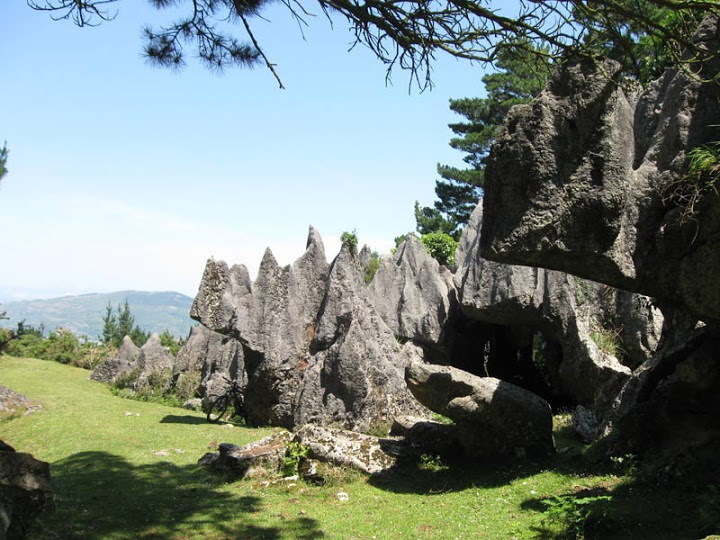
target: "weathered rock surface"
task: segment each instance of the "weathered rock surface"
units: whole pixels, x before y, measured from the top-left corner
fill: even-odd
[[[246,407],[249,421],[256,424],[278,425],[290,428],[310,422],[326,424],[332,423],[360,430],[397,413],[421,409],[406,389],[403,377],[404,367],[394,335],[377,313],[369,299],[357,256],[344,247],[331,266],[327,263],[321,238],[311,226],[305,254],[291,266],[280,268],[269,249],[263,258],[256,281],[252,283],[246,268],[241,265],[228,268],[224,262],[208,261],[201,286],[190,315],[213,330],[229,335],[242,343],[247,374]]]
[[[7,413],[11,414],[21,412],[24,414],[29,414],[41,410],[42,406],[39,402],[30,400],[24,395],[14,391],[4,385],[0,385],[0,413]]]
[[[137,365],[141,371],[140,379],[146,378],[151,374],[165,371],[172,370],[175,363],[175,359],[168,349],[161,344],[160,337],[157,333],[153,333],[141,348],[138,358]]]
[[[324,462],[336,465],[347,466],[368,474],[379,474],[389,470],[395,466],[397,457],[403,453],[403,447],[401,442],[388,438],[384,439],[350,431],[334,428],[330,428],[309,424],[305,424],[295,435],[293,439],[309,449],[309,457]]]
[[[292,440],[292,434],[287,431],[279,431],[279,432],[241,447],[233,444],[223,443],[219,445],[218,452],[205,454],[198,462],[199,465],[207,467],[217,472],[240,478],[258,476],[273,475],[280,471],[288,443]]]
[[[483,207],[481,202],[472,215],[470,221],[463,233],[456,256],[459,267],[455,275],[461,307],[465,315],[471,319],[494,324],[525,327],[533,331],[540,331],[548,339],[558,343],[562,353],[559,365],[550,366],[553,390],[557,394],[570,396],[575,402],[591,405],[606,385],[617,387],[630,375],[630,368],[622,363],[611,351],[601,349],[593,338],[609,324],[619,329],[615,338],[620,343],[632,367],[647,359],[657,344],[663,316],[642,296],[586,281],[561,272],[532,267],[510,265],[489,261],[482,257],[480,250]]]
[[[43,511],[51,507],[53,500],[53,495],[50,489],[50,475],[49,464],[38,460],[29,454],[16,452],[9,446],[0,441],[0,537],[12,540],[25,538],[26,531],[33,520]]]
[[[467,456],[482,457],[517,453],[519,448],[533,454],[547,454],[554,450],[552,435],[552,412],[549,404],[534,394],[512,384],[489,377],[478,377],[452,367],[433,365],[415,361],[410,363],[405,374],[408,386],[415,397],[428,408],[453,420],[458,439]]]
[[[379,267],[369,287],[370,298],[375,308],[385,322],[397,336],[425,344],[436,344],[442,341],[444,330],[456,307],[456,293],[451,272],[446,268],[441,266],[428,252],[417,237],[410,234],[393,255],[382,257]]]
[[[109,358],[97,366],[90,375],[90,378],[97,381],[107,383],[114,383],[120,376],[129,374],[136,366],[140,353],[140,349],[134,344],[129,336],[125,336],[121,342],[115,357]]]
[[[720,121],[720,88],[714,83],[672,68],[638,95],[637,90],[627,90],[613,80],[620,66],[609,60],[600,67],[582,64],[565,64],[555,73],[542,93],[529,104],[512,108],[491,152],[486,172],[485,193],[485,215],[481,240],[483,257],[494,261],[551,268],[657,298],[664,304],[682,306],[696,317],[708,321],[720,321],[720,258],[716,249],[720,242],[720,195],[709,191],[698,204],[693,219],[682,222],[680,209],[663,199],[670,187],[682,180],[687,152],[696,146],[717,140]],[[699,31],[709,47],[718,47],[717,21],[709,17]],[[706,66],[709,80],[717,73],[717,66]]]
[[[245,370],[242,345],[236,340],[208,329],[201,324],[192,328],[188,340],[178,353],[173,369],[173,378],[177,386],[182,376],[198,381],[199,385],[198,389],[201,396],[205,397],[218,395],[223,393],[228,384],[227,380],[236,380],[243,388],[247,378]]]

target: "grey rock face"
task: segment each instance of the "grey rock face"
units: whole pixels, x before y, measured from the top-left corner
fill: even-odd
[[[97,381],[107,383],[114,383],[121,375],[125,375],[129,373],[136,367],[138,359],[140,355],[140,349],[132,341],[129,336],[125,336],[121,342],[115,357],[109,358],[95,368],[91,374],[90,378]]]
[[[201,325],[192,328],[187,342],[178,353],[173,370],[173,376],[176,381],[183,375],[199,380],[199,392],[202,397],[215,396],[223,393],[228,383],[226,379],[235,380],[242,386],[246,384],[247,377],[245,370],[242,346],[237,340],[213,331]]]
[[[552,436],[552,413],[548,403],[534,394],[509,383],[488,377],[478,377],[451,367],[412,362],[407,368],[406,375],[408,386],[415,397],[430,409],[452,419],[455,423],[457,436],[466,455],[481,457],[516,453],[519,448],[530,453],[543,454],[552,452],[554,448]]]
[[[531,267],[509,265],[486,260],[480,253],[483,206],[482,202],[472,214],[470,221],[463,233],[456,256],[459,266],[455,279],[462,311],[471,319],[489,323],[524,327],[544,333],[545,337],[558,343],[562,353],[562,362],[556,366],[550,366],[553,390],[557,393],[572,397],[574,401],[591,406],[599,393],[605,391],[608,385],[616,387],[630,375],[629,367],[622,364],[613,351],[603,350],[596,341],[604,326],[610,323],[620,329],[614,339],[621,342],[624,350],[632,359],[633,366],[645,360],[657,344],[662,323],[662,314],[650,306],[649,301],[639,295],[613,289],[560,272]]]
[[[161,344],[159,335],[154,332],[140,350],[140,354],[138,358],[138,364],[141,368],[144,374],[174,369],[175,359],[168,349]]]
[[[433,344],[441,341],[444,328],[456,306],[456,295],[452,275],[448,269],[439,265],[415,236],[408,236],[398,249],[394,255],[383,257],[378,270],[369,287],[371,301],[382,318],[397,336],[419,342]]]
[[[400,410],[419,408],[405,388],[399,350],[392,333],[375,311],[369,299],[357,257],[344,248],[330,267],[326,261],[323,244],[317,231],[311,227],[305,254],[291,266],[280,268],[269,249],[261,263],[257,280],[252,284],[245,266],[228,267],[224,262],[208,261],[200,290],[193,305],[191,316],[213,330],[229,335],[242,342],[247,373],[246,406],[249,420],[254,423],[278,425],[290,428],[310,422],[335,423],[360,430]]]
[[[679,208],[663,200],[669,186],[679,182],[684,172],[685,157],[690,149],[718,138],[715,126],[720,123],[720,104],[717,86],[671,69],[639,95],[635,90],[627,90],[611,80],[620,67],[609,60],[600,69],[584,64],[566,65],[556,72],[541,95],[529,104],[512,108],[495,143],[486,170],[485,199],[486,212],[481,241],[483,257],[494,261],[551,268],[658,298],[669,305],[680,305],[700,319],[720,321],[720,260],[716,248],[720,235],[720,196],[709,192],[698,205],[694,219],[681,223]],[[711,36],[708,46],[717,46],[717,21],[709,19],[701,31]]]
[[[43,511],[50,508],[53,502],[53,495],[50,489],[50,475],[49,464],[36,459],[29,454],[16,452],[11,447],[0,441],[0,537],[10,539],[18,539],[25,538],[27,529],[33,520]]]

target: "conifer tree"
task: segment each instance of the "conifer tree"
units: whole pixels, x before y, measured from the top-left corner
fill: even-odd
[[[541,55],[527,53],[527,47],[516,44],[509,44],[499,49],[496,72],[485,75],[482,79],[487,94],[486,98],[467,98],[450,100],[450,109],[465,117],[466,121],[449,124],[450,129],[458,136],[451,139],[450,146],[465,153],[463,160],[469,167],[461,168],[439,164],[436,169],[441,178],[436,181],[435,192],[438,198],[433,207],[421,207],[416,202],[415,213],[418,232],[422,234],[441,232],[449,234],[458,240],[461,232],[482,195],[485,165],[490,148],[511,106],[527,102],[540,92],[544,86],[551,66]]]

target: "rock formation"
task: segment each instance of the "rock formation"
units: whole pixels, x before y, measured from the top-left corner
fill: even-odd
[[[484,259],[479,251],[484,205],[480,204],[473,213],[461,239],[456,257],[459,266],[455,279],[462,310],[469,319],[517,328],[514,338],[520,342],[522,333],[535,332],[541,332],[544,340],[558,344],[560,355],[547,367],[553,394],[569,396],[574,402],[591,405],[605,386],[617,387],[630,375],[631,369],[646,360],[657,345],[663,318],[661,314],[642,296],[580,279],[565,273],[539,268],[498,263]],[[605,350],[596,341],[601,333],[613,332],[605,327],[618,328],[615,339],[622,344],[625,366],[613,351]]]
[[[199,395],[203,397],[216,396],[223,392],[228,383],[226,379],[235,380],[244,386],[246,379],[244,361],[241,344],[230,337],[217,333],[201,325],[192,327],[188,340],[178,353],[173,369],[173,379],[176,387],[180,384],[183,377],[197,383]]]
[[[537,99],[511,110],[491,152],[486,174],[482,253],[487,259],[514,264],[525,264],[555,269],[657,298],[662,303],[681,306],[696,317],[708,321],[720,321],[720,258],[716,252],[720,234],[720,195],[711,190],[697,203],[692,219],[682,219],[682,210],[672,202],[673,188],[682,185],[687,153],[694,147],[719,139],[720,89],[714,82],[702,82],[703,77],[714,78],[718,65],[701,66],[700,77],[672,68],[641,93],[615,82],[620,66],[609,59],[600,67],[588,64],[564,64]],[[717,22],[710,17],[697,33],[709,47],[717,47]]]
[[[53,502],[53,495],[50,489],[50,475],[49,464],[38,460],[29,454],[16,452],[12,447],[0,441],[0,538],[17,539],[25,538],[25,534],[31,522],[43,511],[50,508]]]
[[[97,366],[90,375],[90,378],[97,381],[107,383],[114,383],[120,376],[129,374],[134,368],[140,355],[140,349],[134,344],[129,336],[125,336],[121,342],[115,357],[109,358]]]
[[[327,263],[321,237],[311,226],[305,254],[291,266],[280,268],[269,249],[265,254],[255,282],[251,282],[247,269],[241,264],[230,268],[222,261],[208,260],[201,286],[190,315],[212,330],[228,335],[241,342],[248,376],[246,388],[246,408],[249,421],[256,424],[271,424],[290,428],[310,422],[342,425],[356,429],[365,429],[402,411],[416,411],[421,409],[404,386],[404,370],[394,336],[370,302],[357,256],[344,247],[331,266]]]
[[[679,195],[692,188],[684,176],[688,152],[693,148],[720,139],[720,87],[712,80],[720,67],[714,63],[695,67],[697,75],[671,68],[644,90],[617,81],[618,65],[610,60],[599,66],[582,63],[562,65],[541,95],[529,104],[512,108],[491,152],[486,174],[481,256],[494,261],[551,268],[648,295],[664,310],[667,320],[658,349],[627,378],[620,388],[596,397],[596,416],[605,435],[614,425],[626,450],[657,448],[704,446],[719,438],[717,405],[709,389],[720,376],[717,350],[720,316],[720,195],[711,189],[701,194],[693,209],[683,208]],[[708,17],[695,35],[705,46],[718,48],[718,20]]]
[[[554,448],[552,434],[552,412],[549,404],[534,394],[512,384],[490,377],[478,377],[452,367],[435,365],[414,361],[407,367],[406,380],[413,395],[428,408],[453,420],[454,424],[449,430],[460,443],[464,454],[470,457],[483,457],[512,454],[550,454]]]

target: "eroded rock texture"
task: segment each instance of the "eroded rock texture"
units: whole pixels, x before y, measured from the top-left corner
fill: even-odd
[[[26,533],[32,521],[43,511],[52,507],[53,495],[50,489],[50,475],[49,464],[36,459],[30,454],[17,452],[10,446],[0,441],[0,537],[10,540],[18,540],[26,537]]]
[[[120,376],[129,374],[137,365],[137,361],[140,355],[140,349],[134,344],[129,336],[125,336],[121,342],[115,357],[109,358],[97,366],[90,375],[90,378],[97,381],[107,383],[114,383]]]
[[[698,67],[699,77],[672,68],[643,91],[615,82],[619,66],[609,60],[599,67],[587,64],[567,64],[557,71],[537,100],[512,109],[492,151],[486,172],[485,213],[480,241],[482,256],[502,263],[533,265],[566,272],[649,295],[662,307],[667,318],[661,342],[646,360],[617,388],[596,395],[595,410],[601,433],[608,434],[614,425],[621,437],[617,439],[626,450],[713,448],[720,436],[716,401],[709,396],[720,372],[717,349],[720,305],[720,194],[710,189],[699,198],[692,212],[678,204],[677,189],[685,189],[686,156],[692,148],[720,139],[720,85],[702,82],[718,74],[717,62]],[[695,35],[708,47],[718,48],[718,21],[708,17]],[[631,323],[627,325],[641,343],[646,340]],[[619,308],[627,310],[634,303],[627,299]]]
[[[265,254],[255,282],[251,282],[247,269],[241,265],[229,267],[222,261],[208,261],[199,292],[192,307],[191,316],[213,330],[229,335],[242,343],[247,374],[246,407],[249,421],[253,423],[278,425],[290,428],[310,422],[341,425],[360,430],[401,412],[419,410],[419,406],[408,392],[403,381],[404,369],[393,333],[377,313],[369,299],[357,256],[344,247],[331,266],[327,263],[321,237],[311,226],[305,254],[291,266],[281,268],[269,250]]]
[[[210,330],[202,325],[192,327],[188,340],[178,353],[173,369],[173,379],[176,387],[183,384],[182,377],[192,384],[197,384],[199,394],[204,398],[218,395],[224,392],[228,385],[228,380],[234,380],[244,387],[247,378],[245,370],[242,346],[237,340]]]
[[[532,354],[532,340],[538,338],[536,332],[542,333],[542,340],[550,345],[544,353],[548,364],[545,368],[553,394],[567,396],[571,402],[591,405],[601,391],[608,392],[608,387],[617,388],[631,374],[631,369],[646,360],[657,345],[663,321],[662,315],[645,297],[574,277],[565,273],[534,267],[510,265],[486,260],[480,252],[483,203],[476,208],[463,234],[456,257],[459,266],[455,276],[461,308],[468,319],[515,329],[509,339],[520,348],[519,352],[507,351],[504,358],[489,358],[490,362],[512,366],[512,355]],[[621,344],[622,357],[618,358],[620,350],[611,350],[600,341],[603,335]],[[532,363],[532,358],[521,358],[518,362]],[[501,365],[497,370],[503,373]]]
[[[483,256],[494,261],[551,268],[655,297],[670,305],[680,305],[699,319],[720,322],[720,260],[717,249],[720,239],[720,195],[711,191],[700,200],[692,219],[681,220],[681,209],[666,199],[684,175],[686,155],[694,147],[720,139],[720,87],[673,68],[642,92],[628,90],[613,80],[620,66],[611,60],[598,67],[587,64],[567,64],[558,70],[537,99],[511,110],[491,152],[486,173],[484,222],[481,242]],[[717,20],[707,19],[699,31],[710,47],[717,47]],[[706,65],[704,75],[715,77],[718,66]]]
[[[513,384],[490,377],[478,377],[461,370],[447,366],[440,366],[414,361],[407,366],[406,377],[409,388],[418,400],[432,410],[454,420],[454,425],[450,428],[461,445],[464,454],[473,457],[482,457],[512,454],[548,454],[554,450],[552,434],[552,412],[549,404],[538,396]]]

